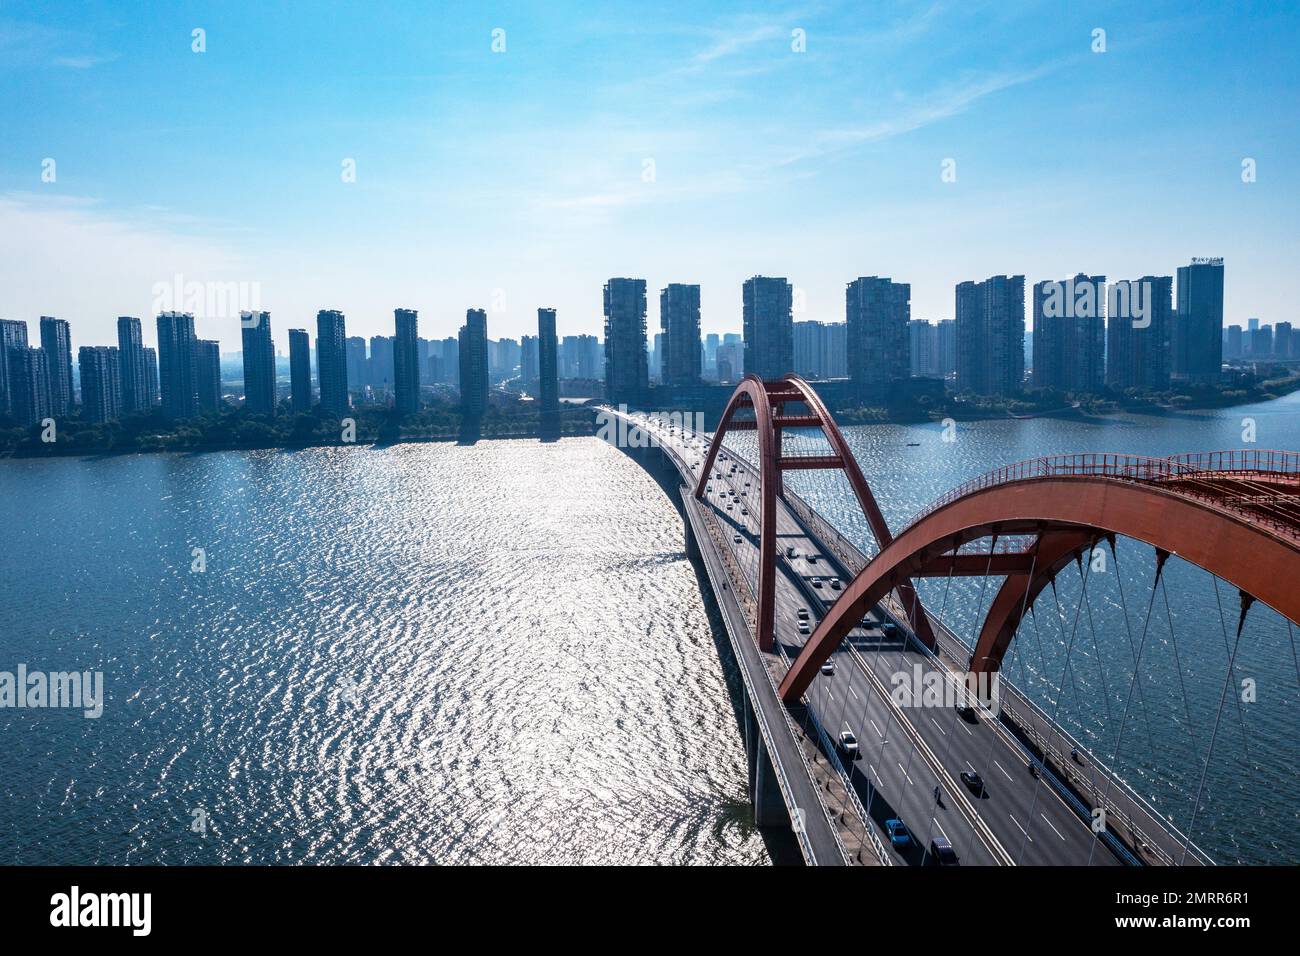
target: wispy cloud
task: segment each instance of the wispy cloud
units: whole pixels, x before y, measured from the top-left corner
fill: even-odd
[[[85,32],[55,28],[27,22],[5,20],[0,22],[0,67],[35,69],[52,67],[76,69],[89,69],[116,59],[116,54],[99,50],[97,37]]]

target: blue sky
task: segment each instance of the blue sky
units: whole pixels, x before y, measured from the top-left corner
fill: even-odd
[[[956,281],[1019,272],[1032,281],[1084,272],[1118,278],[1170,273],[1193,256],[1225,256],[1228,320],[1298,321],[1293,284],[1300,269],[1298,14],[1277,4],[1115,4],[980,2],[754,5],[397,3],[307,5],[223,0],[219,3],[0,3],[0,318],[56,314],[73,322],[74,345],[110,342],[115,315],[150,315],[157,282],[254,282],[283,351],[288,327],[313,327],[317,308],[343,308],[351,334],[391,334],[394,307],[419,308],[423,336],[452,336],[469,306],[487,307],[493,337],[534,332],[537,306],[557,307],[561,334],[599,331],[603,279],[624,274],[648,279],[650,331],[658,330],[657,290],[670,281],[701,282],[704,331],[740,330],[740,283],[752,273],[787,275],[801,292],[801,319],[842,320],[844,283],[861,274],[912,282],[914,318],[951,318]],[[198,331],[237,349],[238,319],[204,317]],[[1257,182],[1242,183],[1241,161],[1255,159]],[[192,52],[192,29],[206,31],[206,53]],[[1094,28],[1105,29],[1106,53],[1092,53]],[[343,160],[356,160],[356,182],[342,182]],[[56,181],[42,182],[44,159],[55,159]],[[941,181],[944,160],[955,160],[956,182]],[[504,30],[505,52],[493,53],[493,29]],[[794,30],[806,36],[805,52],[792,50]]]

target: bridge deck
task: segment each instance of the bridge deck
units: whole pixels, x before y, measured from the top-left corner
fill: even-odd
[[[1051,775],[1035,777],[1028,770],[1035,757],[1003,724],[982,712],[972,719],[960,717],[955,708],[899,706],[891,692],[899,676],[947,664],[900,632],[889,638],[881,626],[892,617],[878,607],[866,627],[855,628],[834,657],[834,674],[819,676],[804,698],[810,716],[835,738],[842,729],[854,732],[861,746],[861,758],[849,763],[828,746],[830,762],[848,767],[857,800],[842,800],[842,811],[864,806],[878,837],[887,818],[902,817],[924,848],[933,836],[946,836],[966,864],[1116,865],[1125,854],[1118,841],[1100,839],[1084,821],[1088,807]],[[841,541],[825,541],[825,522],[794,495],[792,502],[778,497],[778,558],[775,655],[761,655],[751,637],[743,653],[770,657],[776,680],[803,646],[797,610],[806,608],[813,627],[840,594],[826,583],[815,588],[812,578],[844,577],[856,571]],[[752,595],[758,587],[759,477],[750,464],[725,451],[709,480],[712,487],[701,502],[689,501],[693,522],[712,520],[721,533],[696,536],[707,564],[726,573],[733,586],[714,591],[753,620]],[[634,414],[628,419],[653,436],[690,487],[697,480],[707,452],[707,439]],[[959,781],[960,771],[973,769],[982,773],[987,793],[980,799]],[[921,863],[920,846],[908,851],[886,850],[896,863]],[[746,585],[737,595],[737,573]],[[804,519],[814,518],[822,535]]]

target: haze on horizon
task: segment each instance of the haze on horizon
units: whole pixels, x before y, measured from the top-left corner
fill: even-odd
[[[658,330],[657,290],[671,281],[701,283],[703,332],[740,331],[741,282],[751,274],[785,275],[803,294],[803,318],[842,322],[844,284],[860,274],[911,282],[913,318],[952,318],[955,282],[1023,272],[1028,282],[1085,272],[1117,279],[1169,274],[1196,255],[1226,259],[1225,323],[1296,321],[1291,287],[1298,263],[1297,14],[1261,2],[1244,14],[1163,1],[1132,12],[1120,4],[972,3],[792,4],[753,14],[742,3],[641,5],[460,6],[439,12],[410,1],[324,15],[240,1],[157,10],[144,3],[7,4],[0,15],[0,317],[29,321],[48,313],[71,321],[75,345],[113,343],[116,315],[141,315],[152,343],[154,286],[175,280],[255,283],[283,352],[289,327],[313,328],[318,308],[343,309],[351,335],[391,334],[394,307],[419,309],[423,337],[453,336],[469,306],[488,308],[492,337],[535,333],[537,306],[557,308],[560,335],[601,332],[601,284],[612,275],[648,279],[650,333]],[[199,334],[235,351],[240,324],[236,318],[199,321]],[[1243,160],[1254,160],[1256,182],[1242,182]],[[205,52],[194,52],[194,29],[204,30]]]

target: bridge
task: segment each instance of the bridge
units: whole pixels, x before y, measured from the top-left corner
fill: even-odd
[[[1088,558],[1104,546],[1118,563],[1118,536],[1150,545],[1154,559],[1147,622],[1168,557],[1175,555],[1215,575],[1239,591],[1237,627],[1205,761],[1208,769],[1231,685],[1242,629],[1253,604],[1263,602],[1291,622],[1300,621],[1300,454],[1233,450],[1160,459],[1128,455],[1084,455],[1036,459],[1002,468],[950,491],[893,534],[841,432],[813,387],[795,376],[766,382],[751,374],[738,385],[712,438],[669,416],[604,409],[633,447],[647,447],[680,489],[688,554],[703,566],[743,678],[744,729],[757,825],[791,828],[805,862],[812,865],[921,865],[950,861],[945,845],[966,865],[1209,865],[1212,859],[1172,823],[1000,672],[1004,657],[1036,601],[1072,563],[1086,582]],[[838,470],[845,477],[878,547],[869,557],[784,483],[787,471]],[[948,590],[939,613],[921,603],[918,579],[978,579],[983,621],[967,641],[944,622]],[[795,430],[819,433],[827,448],[818,454],[795,454],[783,439]],[[1128,639],[1135,676],[1150,653],[1146,624]],[[754,431],[756,453],[742,456],[723,444],[728,435]],[[1134,682],[1128,686],[1121,729],[1134,706]]]

